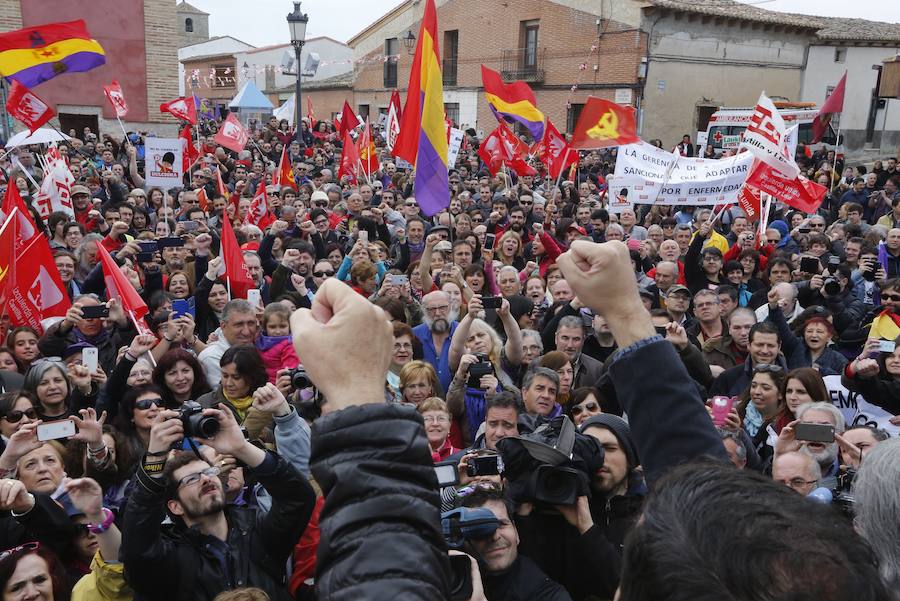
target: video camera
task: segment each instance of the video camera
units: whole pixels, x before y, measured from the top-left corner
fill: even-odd
[[[604,462],[604,451],[595,439],[577,433],[574,425],[567,416],[559,416],[551,420],[538,417],[532,431],[513,437],[503,438],[497,445],[505,466],[504,474],[509,481],[509,488],[512,498],[517,502],[532,502],[551,506],[576,504],[579,496],[590,496],[590,475],[602,467]]]
[[[821,487],[815,489],[809,493],[808,498],[818,503],[835,505],[847,518],[854,519],[855,497],[851,494],[852,484],[857,472],[855,469],[847,469],[846,471],[837,475],[837,486],[832,489]]]

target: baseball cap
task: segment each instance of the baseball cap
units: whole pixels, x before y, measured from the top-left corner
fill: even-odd
[[[437,243],[434,247],[434,251],[445,252],[452,251],[452,243],[444,240]]]
[[[587,236],[587,233],[584,227],[581,226],[576,224],[577,223],[572,223],[567,229],[567,231],[570,231],[574,229],[576,231],[581,235],[583,236]]]
[[[674,284],[669,288],[667,292],[667,296],[672,294],[681,292],[687,295],[687,296],[691,296],[690,290],[685,286],[678,284]]]
[[[70,192],[71,196],[75,196],[79,194],[83,194],[91,196],[90,190],[87,186],[81,185],[76,185],[71,188]]]
[[[445,225],[440,224],[434,226],[430,229],[428,233],[430,234],[432,233],[436,233],[442,231],[446,232],[448,234],[450,233],[450,229],[449,227]]]

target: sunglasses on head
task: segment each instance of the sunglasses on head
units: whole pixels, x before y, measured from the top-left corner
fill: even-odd
[[[772,373],[777,374],[783,372],[783,368],[777,364],[761,363],[754,366],[753,371],[755,373]]]
[[[11,423],[18,423],[25,416],[33,420],[38,418],[37,413],[33,408],[29,408],[24,411],[15,410],[8,413],[3,419]]]
[[[147,410],[154,406],[161,408],[164,406],[164,402],[162,398],[156,397],[157,398],[142,399],[135,402],[135,408],[141,410]]]
[[[597,402],[590,401],[589,402],[574,406],[571,409],[571,413],[573,417],[580,415],[584,411],[589,411],[594,412],[599,411],[600,408]]]

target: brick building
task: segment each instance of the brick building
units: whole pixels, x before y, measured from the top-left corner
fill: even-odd
[[[66,0],[42,0],[38,2],[22,0],[3,0],[0,4],[0,32],[49,23],[84,19],[91,34],[103,47],[106,53],[106,64],[87,72],[62,75],[40,85],[35,91],[55,107],[59,116],[54,121],[64,132],[73,128],[80,132],[86,125],[99,132],[122,135],[114,114],[103,93],[102,86],[115,78],[121,83],[129,109],[125,122],[128,129],[151,129],[163,134],[175,134],[175,125],[170,116],[159,113],[159,105],[178,96],[178,69],[177,50],[179,38],[176,28],[176,6],[171,0],[146,0],[126,2],[103,0],[85,3]]]
[[[196,93],[199,97],[207,98],[220,109],[225,108],[237,92],[238,70],[234,52],[195,56],[181,60],[185,76],[186,87],[185,94]],[[199,72],[199,79],[192,78],[193,72]]]
[[[623,7],[619,11],[603,12],[611,3],[579,0],[506,0],[498,3],[473,0],[447,0],[437,3],[438,37],[443,69],[445,109],[448,117],[460,126],[473,127],[486,133],[495,127],[496,121],[485,102],[481,85],[480,65],[484,64],[501,73],[506,81],[524,80],[532,86],[539,106],[560,130],[571,130],[587,97],[593,95],[630,103],[636,103],[641,86],[638,76],[641,59],[645,53],[647,36],[640,30],[638,4],[629,2],[612,2]],[[409,0],[375,22],[349,41],[357,63],[353,102],[359,113],[377,119],[377,114],[385,112],[393,87],[404,89],[409,77],[413,49],[407,50],[403,40],[411,34],[417,36],[424,2]]]

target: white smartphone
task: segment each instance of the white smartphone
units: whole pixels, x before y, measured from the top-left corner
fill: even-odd
[[[67,420],[56,421],[38,425],[36,429],[37,437],[38,441],[46,441],[72,437],[76,432],[76,427],[73,421]]]
[[[98,348],[94,347],[89,347],[82,350],[82,365],[87,368],[89,373],[93,374],[97,371],[98,363]]]
[[[366,230],[359,230],[358,234],[358,238],[361,243],[367,244],[369,241],[368,235],[368,231]]]
[[[247,301],[256,306],[262,306],[261,292],[257,289],[249,289],[247,292]]]

